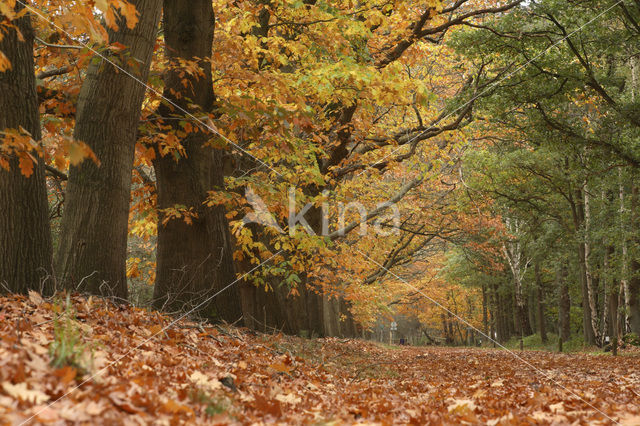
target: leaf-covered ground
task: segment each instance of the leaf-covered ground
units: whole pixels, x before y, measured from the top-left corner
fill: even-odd
[[[0,298],[0,419],[7,424],[36,423],[59,424],[203,424],[220,423],[407,424],[540,424],[640,424],[640,355],[631,353],[621,356],[519,352],[515,355],[501,350],[435,348],[391,348],[356,340],[330,339],[308,340],[284,336],[262,335],[231,327],[202,326],[184,321],[166,328],[172,321],[156,313],[116,305],[102,299],[72,298],[72,310],[63,303],[44,300],[34,293],[28,297]],[[69,354],[68,365],[52,367],[51,341],[59,343],[56,355]],[[61,342],[69,343],[69,336],[79,336],[79,341],[61,350]]]

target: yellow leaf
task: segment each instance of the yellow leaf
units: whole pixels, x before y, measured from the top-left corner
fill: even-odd
[[[220,381],[216,379],[212,379],[205,375],[197,371],[190,376],[190,380],[195,384],[209,391],[220,389],[222,385]]]
[[[9,396],[13,397],[22,401],[40,404],[50,399],[50,397],[44,393],[40,391],[36,390],[29,390],[26,383],[21,383],[14,385],[9,382],[3,382],[2,386],[4,390]]]
[[[16,0],[4,0],[0,1],[0,14],[4,15],[7,19],[12,20],[15,18],[15,13],[14,11]]]
[[[43,303],[44,301],[41,295],[33,290],[29,290],[28,294],[29,298],[29,299],[33,304],[37,306]]]
[[[161,325],[157,325],[157,324],[150,327],[149,326],[149,331],[154,335],[156,335],[162,332],[163,328]]]
[[[0,72],[4,72],[11,69],[12,67],[11,63],[4,53],[0,50]]]
[[[107,0],[95,0],[95,5],[98,9],[104,13],[106,13],[109,8],[109,5]]]
[[[125,10],[121,10],[123,14],[127,20],[127,25],[129,29],[132,29],[137,25],[138,21],[138,13],[134,5],[130,3],[126,3],[126,5]]]
[[[83,161],[88,158],[92,159],[98,165],[100,164],[97,158],[93,152],[90,147],[83,142],[77,141],[72,141],[68,146],[68,150],[69,160],[71,164],[75,166],[79,164]]]
[[[285,394],[276,395],[275,399],[281,402],[287,403],[295,405],[301,402],[301,398],[296,396],[292,393],[291,393],[284,395]]]

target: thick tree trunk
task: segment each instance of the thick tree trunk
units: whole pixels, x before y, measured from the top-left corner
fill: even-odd
[[[243,281],[241,285],[242,309],[245,326],[257,329],[280,330],[287,334],[311,336],[324,336],[322,298],[306,282],[302,275],[303,282],[298,284],[294,295],[288,286],[282,285],[278,278],[268,278],[269,288],[255,285],[248,281]],[[269,246],[270,238],[258,225],[248,224],[251,230],[265,245]],[[237,263],[240,274],[245,273],[255,266],[244,260]],[[287,253],[282,254],[286,257]]]
[[[322,323],[318,325],[322,330],[322,336],[329,337],[341,336],[340,318],[342,298],[332,297],[327,294],[314,294],[319,304],[318,311],[322,313]],[[321,208],[314,206],[309,211],[307,215],[307,221],[316,234],[322,234],[322,212]],[[308,190],[313,195],[319,195],[321,192],[321,188],[312,188]],[[314,286],[304,274],[303,283],[307,283],[307,286]],[[351,313],[347,310],[344,314],[351,319]]]
[[[147,81],[161,10],[161,0],[132,0],[139,14],[139,21],[134,29],[128,29],[124,22],[119,22],[119,32],[109,30],[109,42],[123,44],[127,48],[119,54],[103,52],[127,72],[117,69],[105,60],[97,56],[93,58],[79,96],[74,137],[88,144],[99,159],[100,165],[88,160],[70,169],[63,216],[60,246],[56,258],[57,274],[68,288],[126,299],[128,294],[126,276],[127,239],[131,178],[136,138],[141,106],[146,89],[141,82]]]
[[[50,294],[54,289],[54,280],[52,276],[52,244],[49,223],[48,204],[42,158],[38,157],[31,176],[27,177],[22,174],[16,157],[12,156],[8,159],[10,170],[0,169],[0,292],[7,290],[18,293],[26,293],[30,288]],[[11,23],[16,27],[7,26],[0,41],[0,52],[4,53],[11,64],[11,68],[0,73],[0,131],[17,130],[21,127],[28,131],[34,140],[40,140],[41,135],[34,70],[33,47],[34,34],[31,24],[31,15],[27,14]],[[16,11],[22,10],[23,6],[17,3]],[[0,21],[7,19],[0,14]]]
[[[169,311],[193,310],[201,316],[233,322],[242,316],[239,285],[231,284],[236,280],[233,259],[233,247],[224,208],[220,206],[210,207],[205,206],[209,191],[224,190],[223,151],[206,145],[212,136],[209,131],[193,122],[193,130],[180,140],[185,153],[171,152],[157,155],[153,163],[156,175],[159,213],[156,284],[154,290],[154,306]],[[171,65],[164,77],[165,83],[164,96],[175,104],[163,103],[158,110],[160,117],[185,117],[184,110],[197,117],[214,109],[214,100],[210,55],[212,50],[215,20],[211,2],[206,0],[181,1],[177,0],[164,0],[163,22],[167,59]],[[166,218],[165,210],[178,206],[196,214],[190,224],[181,218]],[[202,75],[192,75],[179,66],[179,61],[198,61]],[[177,119],[167,123],[176,131],[185,131]],[[173,106],[178,105],[182,111]]]

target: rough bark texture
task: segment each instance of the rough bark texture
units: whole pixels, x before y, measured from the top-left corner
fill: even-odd
[[[131,30],[121,21],[119,32],[109,31],[110,42],[119,42],[128,48],[121,54],[111,54],[110,60],[125,69],[127,74],[98,56],[94,58],[89,68],[79,96],[76,125],[74,134],[75,138],[88,144],[101,162],[100,166],[89,160],[70,170],[65,209],[62,220],[62,235],[56,261],[59,276],[67,287],[92,293],[127,298],[126,264],[128,220],[132,170],[136,137],[142,103],[146,89],[142,83],[147,81],[161,10],[161,0],[136,0],[131,2],[140,14],[139,24]]]
[[[0,168],[0,284],[0,293],[6,290],[25,294],[30,288],[49,293],[53,290],[52,263],[52,244],[49,223],[47,194],[42,160],[40,157],[34,168],[34,173],[28,178],[21,173],[17,159],[13,157],[9,159],[10,171]],[[25,40],[20,40],[15,29],[8,27],[0,44],[0,51],[6,55],[11,64],[11,69],[0,73],[0,131],[23,128],[29,132],[34,140],[39,140],[41,136],[34,71],[33,48],[34,33],[31,24],[31,15],[27,15],[13,22]],[[16,9],[21,10],[24,6],[17,4]],[[0,21],[6,19],[0,13]]]
[[[159,155],[153,164],[156,172],[159,215],[156,284],[154,291],[154,306],[170,311],[195,310],[200,315],[216,320],[236,321],[241,317],[240,292],[237,285],[230,285],[236,280],[233,259],[233,250],[224,208],[220,206],[210,208],[204,205],[209,191],[222,190],[224,185],[223,164],[223,151],[207,144],[214,135],[194,122],[194,131],[180,141],[184,149],[184,155]],[[177,0],[165,0],[163,22],[166,46],[166,55],[171,65],[164,78],[165,86],[164,95],[176,105],[196,116],[213,111],[215,98],[213,88],[210,56],[213,42],[215,21],[211,2],[206,0],[181,1]],[[181,219],[174,219],[162,224],[164,217],[162,209],[183,206],[198,214],[190,225]],[[178,59],[191,61],[198,60],[202,75],[191,75],[176,64]],[[165,102],[157,112],[163,117],[185,116],[184,112]],[[170,121],[176,130],[180,128],[177,120]]]

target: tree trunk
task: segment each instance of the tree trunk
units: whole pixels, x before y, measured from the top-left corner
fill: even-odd
[[[617,320],[618,300],[618,296],[617,285],[616,288],[611,288],[609,293],[606,299],[608,306],[607,313],[608,311],[607,327],[604,334],[609,336],[613,340],[617,333]]]
[[[500,302],[500,299],[498,291],[498,284],[494,283],[492,290],[492,299],[494,311],[494,316],[493,320],[495,335],[490,336],[494,339],[501,342],[505,333],[503,317],[504,317],[503,310],[504,312],[503,306]]]
[[[483,333],[487,336],[489,331],[488,328],[488,321],[487,290],[486,285],[484,282],[482,285],[482,315]]]
[[[236,280],[233,259],[233,247],[223,206],[205,206],[209,191],[224,190],[223,151],[207,146],[212,134],[194,122],[193,131],[187,133],[180,141],[184,152],[173,151],[157,155],[153,163],[156,175],[159,212],[156,281],[154,292],[154,306],[170,311],[193,310],[203,317],[234,322],[242,316],[239,285],[231,284]],[[215,102],[210,57],[212,49],[215,22],[212,2],[205,0],[182,1],[176,0],[164,0],[163,22],[167,60],[171,65],[164,77],[165,83],[164,96],[174,104],[164,103],[157,110],[160,117],[183,117],[188,120],[184,110],[197,117],[212,111]],[[195,214],[190,223],[180,218],[167,218],[165,210],[179,206]],[[178,64],[182,61],[198,61],[202,75],[192,75]],[[177,119],[167,123],[177,132],[186,130]]]
[[[538,314],[537,307],[538,309],[537,296],[537,286],[533,286],[529,290],[527,296],[526,304],[527,308],[527,320],[530,332],[532,334],[536,333],[539,329],[538,318]]]
[[[119,31],[108,30],[110,42],[123,44],[126,48],[122,53],[108,53],[126,72],[117,69],[99,56],[93,57],[79,96],[74,137],[88,144],[100,161],[100,166],[89,160],[70,168],[64,212],[62,218],[60,246],[56,258],[57,272],[67,288],[126,299],[128,294],[126,276],[127,237],[132,167],[141,106],[146,89],[141,82],[147,81],[161,10],[161,0],[132,0],[139,14],[139,21],[134,29],[128,29],[124,22],[119,22]]]
[[[503,243],[503,253],[512,272],[514,287],[515,323],[520,336],[531,334],[531,330],[523,288],[523,278],[529,265],[529,260],[525,261],[523,248],[520,241],[518,239]],[[520,232],[521,224],[519,220],[515,219],[506,218],[505,223],[508,229],[517,237]]]
[[[610,315],[609,310],[611,303],[610,299],[612,290],[608,284],[609,281],[607,277],[603,277],[603,291],[604,295],[601,324],[600,333],[601,339],[601,343],[604,344],[605,336],[611,336],[610,319]],[[604,265],[605,270],[608,265]],[[605,262],[607,260],[605,254]]]
[[[582,299],[583,327],[583,334],[585,342],[592,345],[596,343],[595,335],[591,320],[591,314],[589,298],[589,293],[587,281],[587,266],[585,262],[586,256],[584,242],[578,242],[578,255],[580,278]],[[574,192],[575,198],[578,202],[571,200],[571,205],[575,231],[578,234],[583,231],[584,221],[584,207],[582,201],[582,191],[576,189]]]
[[[516,307],[515,298],[512,292],[509,294],[505,295],[503,299],[505,304],[506,310],[506,315],[505,319],[506,323],[506,333],[505,340],[507,340],[518,332],[517,326]]]
[[[528,317],[528,309],[524,299],[522,284],[518,277],[515,280],[515,317],[517,329],[521,337],[526,336],[531,334],[531,326]]]
[[[619,325],[625,333],[629,320],[628,315],[630,308],[628,272],[629,270],[629,263],[627,241],[627,221],[624,214],[626,210],[625,203],[625,188],[623,182],[622,169],[619,169],[618,177],[620,182],[619,187],[620,213],[621,221],[620,219],[621,245],[622,256],[621,263],[621,283],[622,291],[621,295],[624,299],[624,317],[623,321],[619,321]]]
[[[18,159],[13,155],[8,158],[9,167],[8,171],[0,167],[0,254],[0,292],[7,290],[18,293],[26,293],[30,288],[50,294],[54,289],[52,265],[52,245],[43,161],[39,154],[31,176],[27,177],[21,172]],[[11,64],[11,68],[0,73],[0,131],[24,128],[34,141],[39,141],[41,137],[34,69],[33,48],[34,33],[31,24],[31,15],[27,14],[11,23],[16,27],[6,26],[0,39],[0,52],[4,53]],[[15,10],[20,11],[24,6],[17,4]],[[7,19],[0,14],[0,21]],[[23,39],[18,34],[18,30]]]
[[[547,342],[547,333],[546,328],[544,310],[545,312],[544,297],[544,293],[543,282],[539,262],[536,261],[534,268],[537,290],[537,312],[538,330],[540,334],[542,342],[545,343]]]
[[[447,321],[446,316],[446,315],[443,311],[441,314],[442,325],[443,327],[443,335],[446,344],[449,344],[450,342],[449,330]]]
[[[609,295],[609,306],[610,332],[612,348],[613,355],[616,356],[618,347],[619,340],[618,325],[618,294],[617,290]],[[617,286],[614,287],[617,289]]]
[[[556,275],[556,286],[559,290],[559,334],[561,339],[566,343],[570,338],[571,333],[570,326],[570,300],[568,284],[566,277],[567,273],[565,264],[557,268]]]
[[[591,269],[590,259],[591,249],[590,239],[591,215],[589,190],[586,181],[583,193],[584,209],[584,270],[589,316],[589,325],[593,334],[594,343],[600,342],[599,334],[597,305],[596,300],[594,281]]]
[[[629,314],[629,324],[631,332],[640,335],[640,259],[636,256],[632,256],[630,264],[630,277],[628,286]],[[637,235],[640,225],[640,212],[638,212],[638,204],[639,190],[638,186],[634,184],[632,188],[632,204],[631,208],[632,220],[632,228]],[[640,244],[640,238],[635,236],[634,241],[636,245]]]

